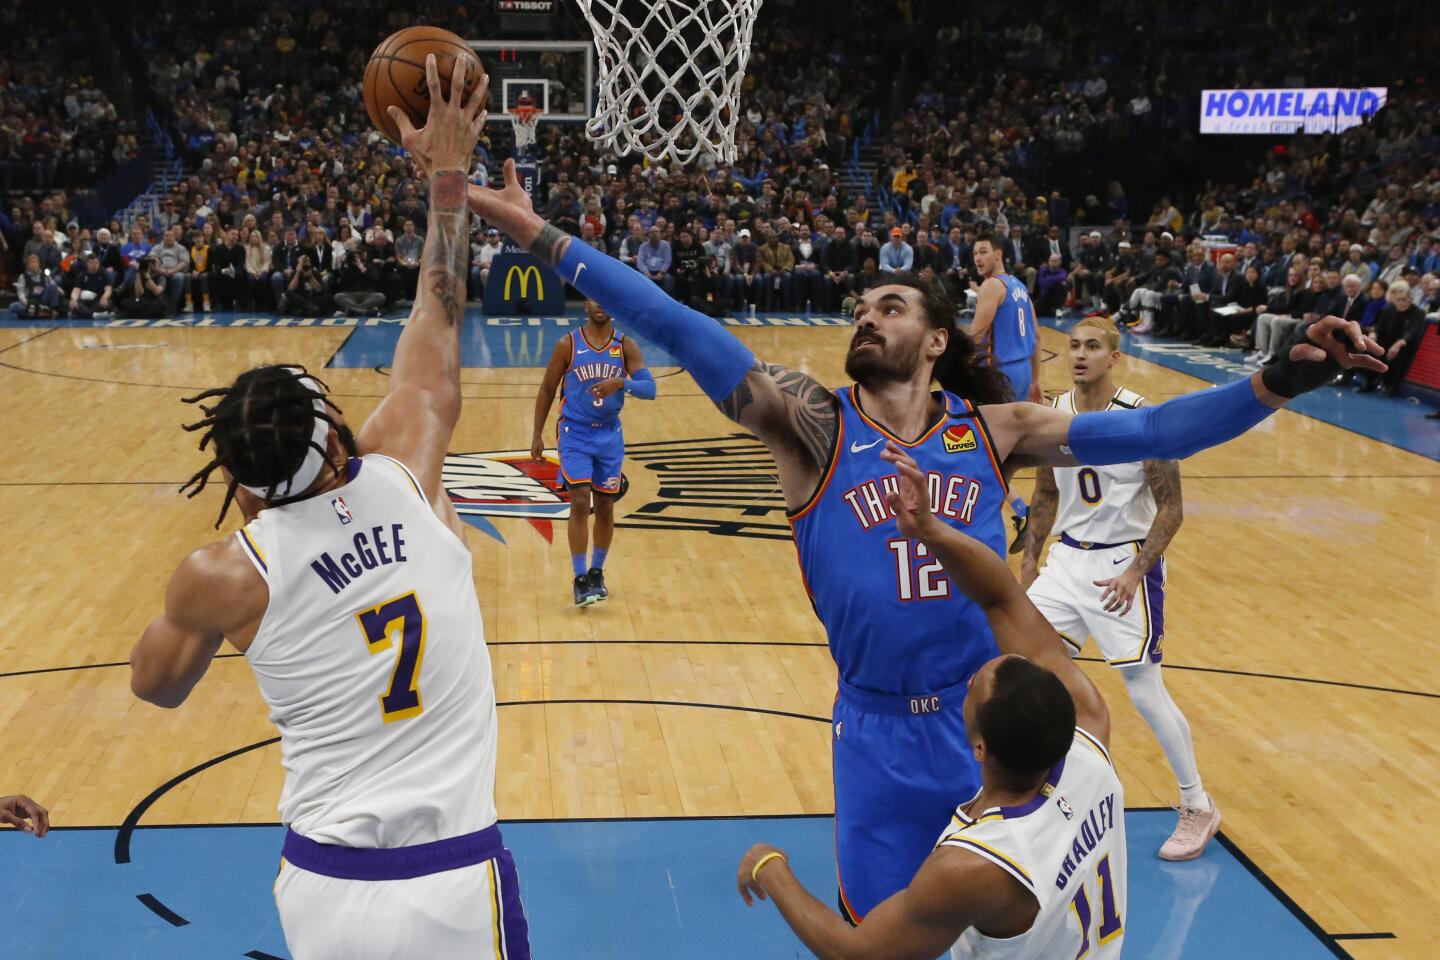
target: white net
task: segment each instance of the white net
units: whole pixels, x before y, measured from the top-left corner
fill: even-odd
[[[595,115],[586,125],[588,137],[603,148],[621,154],[640,152],[655,160],[673,160],[686,165],[704,153],[712,153],[726,163],[736,159],[735,131],[739,115],[739,97],[751,46],[752,31],[762,0],[577,0],[595,35],[600,67]]]
[[[518,106],[508,111],[513,128],[516,154],[523,155],[535,144],[540,110],[533,108]]]

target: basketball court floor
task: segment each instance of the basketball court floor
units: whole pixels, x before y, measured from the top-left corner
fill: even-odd
[[[662,377],[659,401],[630,404],[624,417],[631,483],[609,565],[610,602],[578,612],[571,605],[563,496],[553,490],[554,467],[527,462],[533,400],[550,344],[579,318],[471,317],[465,330],[466,404],[446,479],[466,520],[502,709],[498,796],[507,842],[517,855],[536,958],[718,959],[806,957],[768,903],[746,910],[734,889],[735,862],[755,840],[786,847],[797,872],[827,901],[834,891],[828,718],[834,669],[800,581],[772,466],[760,446],[719,415],[684,374]],[[0,639],[0,793],[27,792],[51,808],[55,831],[45,840],[0,831],[0,958],[288,958],[270,893],[281,844],[275,809],[282,778],[274,732],[242,657],[222,656],[181,709],[167,712],[132,698],[126,661],[179,557],[216,534],[217,493],[186,502],[175,490],[201,464],[180,398],[263,362],[300,361],[328,381],[351,423],[362,421],[383,394],[397,321],[287,321],[232,315],[134,324],[0,328],[0,507],[7,587]],[[1225,812],[1222,835],[1199,862],[1164,864],[1153,854],[1173,825],[1174,778],[1109,667],[1087,662],[1117,716],[1113,748],[1127,791],[1132,870],[1126,956],[1158,959],[1440,956],[1439,668],[1434,652],[1440,613],[1440,431],[1412,404],[1322,390],[1235,442],[1184,463],[1185,523],[1170,553],[1166,682],[1189,716],[1206,785]],[[734,326],[759,355],[840,384],[847,331],[842,317],[763,317]],[[1156,401],[1240,375],[1235,354],[1129,342],[1118,379]],[[1046,392],[1067,389],[1063,332],[1044,330]],[[647,361],[663,376],[672,360],[650,350]]]

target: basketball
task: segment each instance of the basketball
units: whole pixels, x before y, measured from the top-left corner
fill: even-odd
[[[431,26],[413,26],[395,32],[378,45],[370,57],[364,74],[363,100],[371,121],[384,136],[398,145],[401,133],[387,111],[390,105],[398,106],[416,127],[424,126],[429,110],[429,94],[425,71],[426,57],[431,54],[436,55],[441,91],[448,98],[452,71],[457,60],[466,60],[465,91],[468,96],[484,74],[480,61],[470,46],[459,36],[442,28]]]

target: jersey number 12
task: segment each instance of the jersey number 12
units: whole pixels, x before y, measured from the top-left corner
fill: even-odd
[[[388,723],[416,716],[424,711],[418,687],[418,676],[424,655],[426,630],[424,616],[415,593],[411,592],[367,610],[359,611],[356,615],[372,655],[398,647],[395,664],[387,691],[379,698],[384,722]]]

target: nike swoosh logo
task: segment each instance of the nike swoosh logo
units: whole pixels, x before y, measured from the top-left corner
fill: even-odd
[[[586,264],[582,263],[579,263],[571,282],[572,285],[578,283],[579,276],[586,268]]]
[[[853,454],[862,452],[875,446],[882,443],[884,438],[880,438],[865,444],[860,444],[856,442],[852,442],[850,446],[850,452]]]
[[[1112,561],[1112,565],[1128,562],[1132,558],[1128,557],[1124,557]]]

